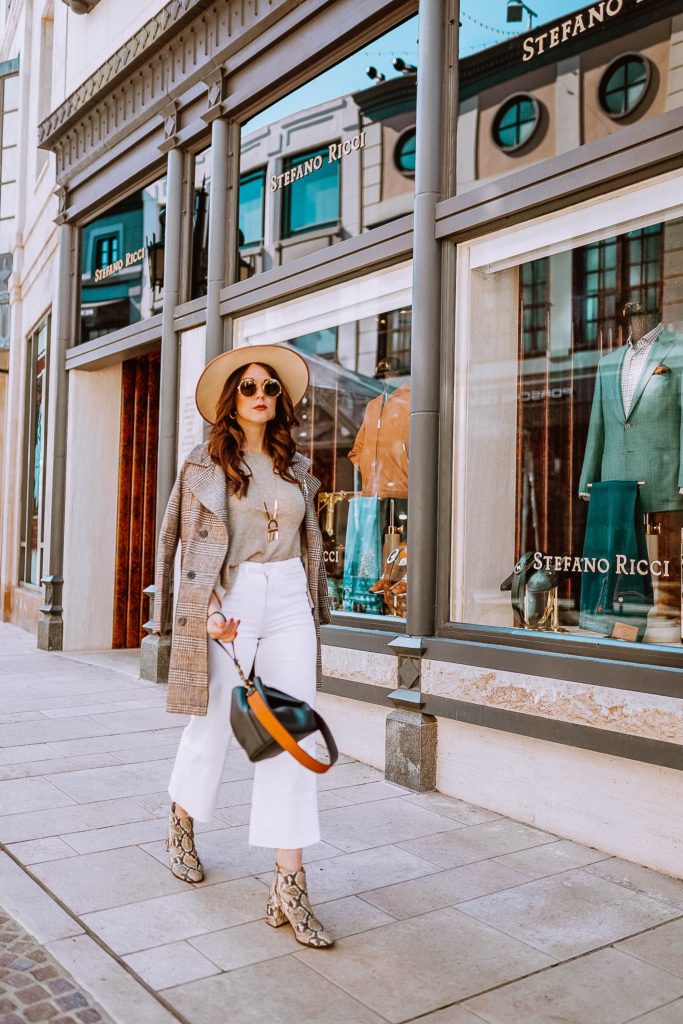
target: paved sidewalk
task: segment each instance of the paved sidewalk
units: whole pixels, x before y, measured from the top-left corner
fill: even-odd
[[[171,876],[164,847],[168,805],[165,789],[182,720],[163,711],[164,689],[138,680],[135,654],[63,655],[37,652],[33,636],[0,624],[0,905],[37,939],[38,943],[117,1024],[257,1024],[400,1024],[418,1019],[424,1024],[683,1024],[683,883],[439,794],[416,795],[385,782],[379,771],[348,758],[320,781],[323,841],[307,852],[310,891],[323,922],[339,939],[333,951],[307,950],[295,943],[290,927],[271,930],[262,921],[273,852],[249,849],[246,838],[252,768],[238,749],[229,756],[215,819],[199,828],[198,845],[208,874],[204,884],[191,888]]]

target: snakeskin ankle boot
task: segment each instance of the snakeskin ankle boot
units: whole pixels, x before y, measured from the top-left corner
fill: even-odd
[[[170,855],[170,865],[172,873],[178,878],[187,882],[194,883],[202,881],[204,877],[204,871],[194,843],[193,818],[189,817],[181,817],[175,813],[175,802],[171,806],[168,840],[165,842]]]
[[[292,925],[295,937],[298,942],[311,947],[324,948],[332,946],[334,941],[313,912],[308,898],[306,877],[304,868],[294,872],[286,872],[277,864],[271,885],[266,910],[266,920],[269,925],[276,928],[288,922]]]

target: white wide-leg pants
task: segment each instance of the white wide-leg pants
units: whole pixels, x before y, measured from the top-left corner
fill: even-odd
[[[255,671],[266,685],[272,686],[314,705],[316,690],[316,642],[314,622],[308,597],[306,573],[300,558],[263,564],[246,561],[233,571],[230,589],[221,604],[225,617],[241,620],[234,649],[246,677],[255,661]],[[200,821],[207,821],[213,816],[224,766],[232,738],[230,715],[231,691],[240,681],[231,659],[213,640],[208,643],[208,706],[206,716],[192,716],[182,734],[169,785],[170,798]],[[249,841],[250,845],[294,850],[320,841],[316,774],[302,767],[291,755],[285,752],[256,764],[252,799]],[[300,744],[310,753],[315,754],[315,736],[310,736]]]

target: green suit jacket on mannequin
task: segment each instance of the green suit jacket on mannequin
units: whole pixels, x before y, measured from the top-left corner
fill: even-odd
[[[589,492],[587,484],[599,481],[646,481],[639,491],[642,512],[665,511],[683,509],[683,496],[678,492],[683,486],[683,339],[664,330],[653,344],[636,386],[628,416],[624,412],[621,385],[622,368],[627,346],[605,355],[599,362],[579,492]]]

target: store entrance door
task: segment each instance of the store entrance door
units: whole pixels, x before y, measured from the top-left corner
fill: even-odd
[[[154,577],[155,539],[155,512],[156,500],[160,357],[158,352],[124,361],[122,369],[122,391],[114,607],[112,648],[138,648],[144,635],[143,624],[147,620],[148,606],[143,590]]]

